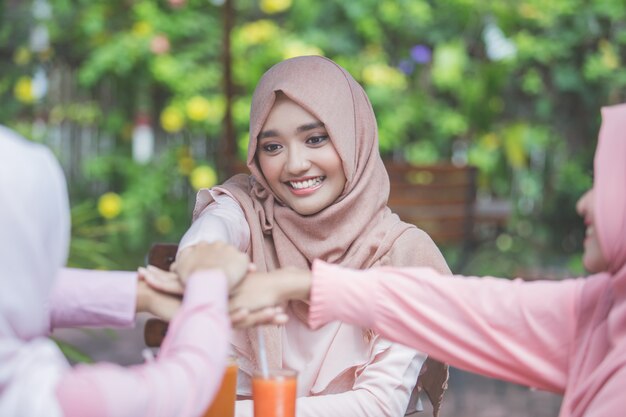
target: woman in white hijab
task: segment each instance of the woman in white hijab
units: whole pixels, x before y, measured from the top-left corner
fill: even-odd
[[[206,407],[216,390],[225,366],[230,327],[226,312],[227,289],[237,283],[246,270],[247,259],[233,248],[222,244],[209,245],[183,253],[179,258],[177,270],[187,289],[179,312],[172,322],[168,336],[155,362],[127,369],[113,364],[100,364],[71,368],[55,344],[46,337],[59,297],[52,297],[53,288],[61,267],[65,264],[68,250],[70,223],[66,186],[61,169],[48,148],[27,141],[0,125],[0,416],[133,416],[146,414],[166,416],[192,416],[200,414]]]

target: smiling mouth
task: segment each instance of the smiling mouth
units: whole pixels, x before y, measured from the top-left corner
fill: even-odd
[[[299,181],[287,181],[287,183],[292,189],[297,190],[303,190],[317,187],[325,180],[326,176],[321,176],[317,177],[311,178],[305,180]]]

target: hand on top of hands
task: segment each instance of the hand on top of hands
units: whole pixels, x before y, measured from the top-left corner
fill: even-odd
[[[177,274],[182,284],[186,285],[190,277],[195,271],[205,269],[214,269],[221,270],[227,277],[229,290],[237,285],[245,275],[248,270],[250,264],[247,255],[241,252],[232,246],[222,242],[215,242],[210,244],[202,242],[186,248],[179,253],[175,261],[171,266],[171,271]]]
[[[195,271],[203,269],[218,269],[223,271],[228,278],[230,294],[229,310],[234,327],[248,327],[261,324],[283,324],[288,320],[282,306],[292,299],[307,299],[310,287],[310,272],[291,268],[286,268],[268,273],[249,272],[255,268],[249,263],[247,256],[231,246],[221,242],[210,243],[201,243],[187,248],[180,252],[170,271],[161,270],[153,266],[139,269],[140,275],[152,289],[162,293],[181,295],[189,278]]]
[[[186,248],[179,253],[175,261],[171,266],[170,271],[166,271],[150,265],[145,268],[139,268],[139,272],[151,288],[165,293],[182,295],[189,278],[195,271],[205,269],[214,269],[221,270],[227,277],[229,289],[237,285],[244,276],[250,266],[247,256],[231,246],[222,242],[207,243],[203,242]]]
[[[287,317],[279,306],[285,305],[289,300],[307,300],[310,289],[310,272],[293,268],[285,268],[268,273],[249,273],[239,286],[235,287],[231,292],[229,307],[232,322],[235,327],[247,327],[270,322],[276,324],[282,324],[287,321]]]
[[[166,321],[171,320],[181,304],[181,297],[188,279],[195,271],[205,269],[219,269],[225,273],[230,288],[238,284],[248,269],[249,263],[246,255],[241,253],[233,247],[224,243],[217,242],[211,244],[203,243],[187,248],[180,252],[176,261],[172,266],[172,271],[165,271],[150,265],[145,268],[140,267],[138,271],[140,280],[137,288],[137,311],[148,312]]]

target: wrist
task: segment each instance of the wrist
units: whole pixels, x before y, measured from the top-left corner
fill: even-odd
[[[135,313],[142,312],[148,312],[149,310],[150,297],[149,294],[149,289],[146,283],[142,280],[138,280],[137,285],[136,300]]]
[[[311,272],[307,270],[299,270],[297,269],[293,271],[289,271],[291,277],[285,280],[286,284],[282,296],[282,301],[295,300],[307,301],[310,297],[311,281]]]

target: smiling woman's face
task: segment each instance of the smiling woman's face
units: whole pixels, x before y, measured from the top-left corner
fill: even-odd
[[[594,207],[593,200],[594,191],[590,188],[578,201],[576,207],[577,211],[585,221],[586,229],[586,233],[584,243],[583,263],[586,269],[591,273],[596,273],[605,271],[609,268],[607,262],[602,252],[598,237],[596,233]]]
[[[282,94],[278,94],[275,102],[258,136],[257,159],[260,169],[272,191],[285,204],[301,215],[312,215],[333,204],[342,193],[346,182],[342,162],[323,123],[303,108]]]

